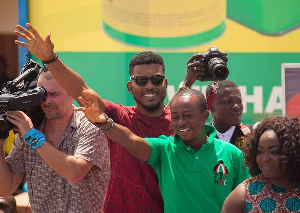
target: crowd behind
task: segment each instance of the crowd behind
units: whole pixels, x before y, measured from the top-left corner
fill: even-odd
[[[191,88],[194,82],[206,74],[207,67],[204,61],[198,59],[203,57],[204,53],[194,54],[187,62],[187,68],[185,76],[180,87],[168,105],[164,104],[168,82],[163,59],[160,55],[151,51],[143,51],[133,56],[129,63],[129,71],[130,79],[127,83],[128,92],[132,93],[136,106],[124,106],[104,99],[85,83],[82,77],[66,65],[54,51],[54,47],[49,34],[43,39],[29,22],[27,28],[17,25],[15,34],[24,39],[24,43],[17,39],[16,44],[25,48],[33,55],[42,61],[44,66],[41,70],[37,79],[37,85],[46,89],[47,96],[40,106],[46,116],[40,125],[35,126],[29,116],[21,111],[6,111],[6,119],[14,125],[13,129],[18,133],[14,140],[11,151],[7,154],[1,148],[0,153],[0,204],[3,212],[15,212],[15,210],[4,210],[3,201],[12,199],[12,195],[21,184],[26,182],[32,212],[156,212],[221,212],[225,213],[244,212],[300,212],[300,122],[298,117],[273,115],[261,119],[254,125],[242,125],[243,103],[239,87],[231,80],[217,80],[210,83],[206,90],[205,95],[199,91]],[[80,107],[72,106],[73,98],[79,103]],[[207,123],[210,113],[213,121]]]

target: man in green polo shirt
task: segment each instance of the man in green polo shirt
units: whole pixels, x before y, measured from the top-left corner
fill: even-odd
[[[81,109],[92,122],[99,126],[102,130],[110,139],[123,146],[133,155],[142,161],[153,166],[157,173],[159,180],[159,184],[164,202],[164,211],[168,213],[181,212],[221,212],[222,205],[226,197],[237,185],[250,176],[248,170],[243,163],[244,159],[242,152],[233,145],[215,138],[216,134],[214,127],[205,124],[209,114],[206,104],[206,100],[204,96],[200,91],[192,89],[184,89],[177,92],[170,103],[172,126],[175,132],[175,136],[161,136],[157,138],[141,138],[130,132],[126,127],[116,124],[101,111],[97,104],[97,95],[92,92],[84,92],[85,97],[80,99]]]

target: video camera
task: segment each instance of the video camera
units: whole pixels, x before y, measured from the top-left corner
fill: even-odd
[[[0,139],[4,139],[8,137],[9,133],[13,126],[6,118],[6,112],[9,111],[20,110],[26,113],[31,119],[35,127],[40,125],[44,118],[44,114],[40,106],[42,102],[46,99],[47,95],[46,90],[42,87],[37,87],[37,79],[39,72],[41,68],[38,63],[30,59],[27,54],[28,60],[23,67],[19,76],[13,80],[9,81],[5,84],[0,92]]]
[[[204,55],[204,57],[200,57],[195,59],[198,61],[204,61],[205,63],[205,75],[201,76],[199,75],[196,80],[203,81],[209,81],[224,80],[228,77],[229,73],[229,71],[226,64],[228,60],[226,52],[220,52],[215,46],[211,46],[208,50]]]

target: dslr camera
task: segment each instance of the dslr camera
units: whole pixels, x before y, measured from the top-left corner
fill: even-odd
[[[211,81],[224,80],[228,77],[229,73],[227,66],[228,57],[226,52],[220,52],[215,46],[211,46],[205,54],[204,52],[204,56],[196,58],[197,61],[201,61],[205,62],[205,75],[201,76],[199,75],[196,80],[203,81]]]
[[[42,87],[37,87],[37,79],[39,72],[41,68],[39,64],[28,57],[28,61],[26,63],[23,67],[19,76],[13,80],[6,82],[0,92],[0,139],[4,139],[8,137],[9,133],[13,126],[6,118],[6,112],[9,111],[20,110],[26,113],[31,119],[35,127],[41,124],[44,118],[44,114],[40,106],[42,102],[46,99],[47,94],[46,90]]]

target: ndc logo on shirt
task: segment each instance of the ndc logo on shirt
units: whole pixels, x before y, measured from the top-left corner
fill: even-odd
[[[228,171],[227,167],[223,164],[223,160],[220,160],[218,164],[214,167],[214,184],[219,185],[227,185],[228,175]]]

